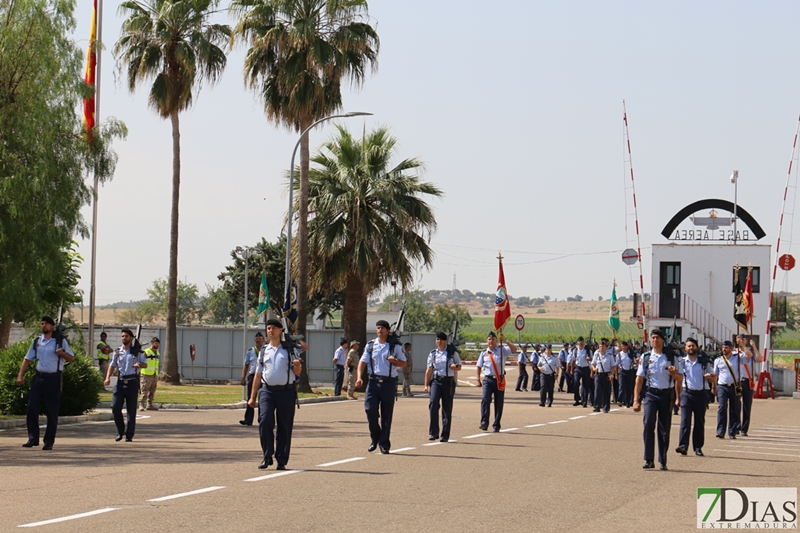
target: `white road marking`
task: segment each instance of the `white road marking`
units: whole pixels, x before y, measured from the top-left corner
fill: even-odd
[[[554,424],[565,423],[568,421],[566,420],[561,420],[557,421],[553,421],[548,423],[549,424]]]
[[[763,446],[751,446],[735,445],[731,444],[730,446],[735,446],[736,449],[755,449],[762,450],[766,448]],[[789,448],[775,447],[771,446],[767,449],[771,450],[780,450],[787,451],[800,452],[796,447]]]
[[[243,480],[246,482],[252,482],[264,480],[283,476],[293,474],[304,472],[304,470],[289,470],[285,471],[277,472],[276,473],[249,479]]]
[[[713,451],[719,451],[731,453],[742,453],[751,454],[764,455],[775,456],[796,457],[800,457],[800,455],[790,454],[777,454],[762,452],[747,451],[745,450],[742,451],[726,449],[716,449]]]
[[[523,426],[526,428],[532,428],[544,426],[547,424],[539,423],[541,424],[536,424]]]
[[[612,408],[614,409],[610,409],[610,412],[620,411],[622,409],[620,408]]]
[[[442,442],[431,442],[433,443],[428,443],[422,445],[424,446],[431,446],[443,444]]]
[[[468,439],[477,438],[485,436],[491,435],[491,433],[482,433],[478,434],[470,435],[462,437],[462,439]]]
[[[588,416],[593,416],[603,414],[600,412],[592,412],[591,414],[590,412]]]
[[[579,419],[586,418],[586,415],[578,415],[580,416],[571,417],[570,420],[575,420]]]
[[[521,428],[510,428],[506,429],[501,429],[500,431],[501,433],[504,432],[516,431],[520,429]]]
[[[194,495],[204,493],[226,488],[227,487],[221,486],[213,486],[188,492],[171,495],[153,499],[146,500],[149,502],[159,502]]]
[[[770,428],[776,428],[781,429],[785,428],[796,429],[800,429],[800,426],[794,426],[776,425],[766,425],[763,427]]]
[[[322,467],[326,467],[338,465],[365,459],[365,457],[354,457],[346,459],[337,461],[336,461],[320,464],[315,466]]]
[[[390,454],[398,453],[406,451],[408,451],[416,449],[415,447],[404,447],[406,448],[402,448],[394,450],[390,450]]]
[[[91,516],[106,513],[112,511],[119,510],[119,508],[106,508],[97,510],[68,516],[54,519],[20,525],[16,527],[34,527],[67,521]]]

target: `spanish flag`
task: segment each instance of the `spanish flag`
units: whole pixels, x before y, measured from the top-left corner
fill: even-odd
[[[92,18],[87,58],[85,77],[85,83],[91,87],[92,93],[89,98],[84,99],[84,124],[88,141],[92,143],[94,139],[93,132],[95,125],[95,103],[96,81],[96,72],[97,56],[96,54],[97,22],[98,9],[97,0],[93,0],[93,5]]]
[[[499,262],[499,276],[498,285],[496,293],[496,305],[494,321],[495,330],[500,330],[510,318],[511,314],[505,283],[502,259],[502,255],[498,256]]]

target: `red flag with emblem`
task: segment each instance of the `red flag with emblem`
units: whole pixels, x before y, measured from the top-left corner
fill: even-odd
[[[93,8],[86,67],[85,78],[85,83],[91,87],[92,91],[92,95],[84,100],[84,124],[88,141],[92,143],[94,139],[93,134],[93,130],[95,126],[95,97],[94,92],[96,89],[96,71],[97,57],[96,53],[97,21],[97,0],[93,0]]]
[[[499,256],[499,276],[498,285],[496,293],[496,304],[494,322],[495,330],[500,330],[511,317],[511,311],[505,284],[504,274],[502,260],[502,256]]]

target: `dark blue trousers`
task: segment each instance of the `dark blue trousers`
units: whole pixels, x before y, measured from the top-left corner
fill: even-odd
[[[588,404],[594,404],[594,387],[590,377],[590,367],[576,367],[574,369],[574,376],[573,389],[575,400],[575,402],[580,402],[584,407]]]
[[[118,435],[124,435],[131,440],[135,433],[137,409],[137,403],[139,391],[139,378],[133,378],[124,380],[119,376],[112,396],[112,412]],[[125,404],[127,415],[127,431],[122,413],[123,403]]]
[[[671,425],[672,409],[670,390],[657,391],[649,389],[645,395],[643,407],[644,415],[643,423],[644,427],[644,461],[654,462],[655,442],[658,441],[658,459],[660,464],[666,465]]]
[[[680,398],[681,416],[679,435],[679,446],[689,448],[689,439],[692,422],[692,418],[694,418],[694,429],[691,433],[692,441],[692,449],[697,450],[702,448],[704,444],[704,427],[705,415],[707,408],[707,396],[704,390],[689,391],[685,387],[681,392]]]
[[[602,409],[606,412],[610,411],[611,391],[611,384],[608,373],[597,373],[594,378],[595,391],[594,398],[594,407],[597,409]]]
[[[555,382],[555,376],[552,374],[545,374],[543,371],[540,375],[540,405],[546,405],[551,406],[553,401],[554,388]]]
[[[525,364],[519,366],[519,375],[518,379],[516,383],[516,391],[520,391],[522,389],[527,389],[529,376]]]
[[[371,376],[367,386],[365,397],[365,408],[372,442],[377,444],[383,450],[389,450],[391,446],[390,436],[394,405],[396,398],[396,378],[389,379],[385,378],[377,379]]]
[[[491,376],[485,376],[483,382],[481,408],[481,426],[488,426],[490,407],[493,397],[494,401],[494,421],[492,425],[494,429],[499,430],[501,426],[501,420],[503,411],[504,397],[504,391],[497,390],[497,381],[495,377]]]
[[[340,396],[341,394],[344,376],[344,365],[335,364],[335,369],[334,394],[334,396]]]
[[[437,438],[440,436],[439,429],[439,409],[441,402],[442,414],[442,425],[441,438],[445,439],[449,439],[452,419],[453,395],[453,377],[447,377],[445,378],[435,378],[431,381],[429,410],[430,412],[430,420],[429,435]]]
[[[47,424],[44,437],[44,444],[53,444],[55,439],[58,421],[58,414],[60,406],[60,377],[56,373],[47,375],[38,373],[32,377],[27,409],[27,420],[28,440],[39,442],[40,431],[38,419],[43,403],[45,408],[47,419]]]
[[[248,425],[252,425],[254,420],[254,415],[255,409],[247,405],[245,409],[244,421]],[[250,374],[248,373],[246,377],[246,383],[247,397],[249,400],[252,390],[253,382],[254,378],[254,374]],[[258,394],[256,400],[259,405],[259,412],[260,410],[260,403],[258,400]]]
[[[619,379],[617,376],[617,379],[615,379],[611,382],[612,386],[613,402],[616,403],[621,403],[620,399],[620,386]]]
[[[541,372],[537,366],[533,366],[532,374],[531,387],[531,391],[540,391],[541,387],[541,382],[540,375],[541,377]]]
[[[740,429],[742,433],[746,433],[749,431],[751,411],[754,391],[750,387],[750,383],[748,379],[746,379],[741,382],[742,388],[742,394],[741,399],[742,411]]]
[[[561,367],[562,369],[559,381],[558,391],[563,391],[565,382],[566,380],[567,386],[566,392],[572,392],[572,376],[566,373],[566,363],[561,362]]]
[[[632,406],[633,400],[633,395],[635,380],[635,375],[636,371],[632,369],[628,370],[621,370],[619,374],[619,397],[618,395],[619,402],[628,407]]]
[[[260,441],[265,460],[274,456],[276,461],[280,466],[288,463],[290,453],[292,432],[296,401],[296,391],[293,385],[281,390],[271,389],[263,383],[259,393],[259,408],[260,412],[259,429]]]
[[[727,429],[729,435],[735,435],[739,433],[740,427],[740,420],[739,415],[741,410],[740,405],[740,399],[735,393],[734,385],[718,385],[717,390],[718,410],[716,435],[724,435]]]

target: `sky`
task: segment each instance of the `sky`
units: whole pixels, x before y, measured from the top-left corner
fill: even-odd
[[[430,243],[436,254],[432,269],[419,269],[414,282],[420,288],[495,291],[498,275],[496,255],[502,249],[508,293],[513,296],[608,298],[615,278],[620,296],[632,293],[631,272],[619,256],[628,243],[622,115],[626,100],[637,194],[646,290],[650,291],[650,244],[669,242],[659,233],[673,215],[686,205],[704,198],[734,199],[731,170],[739,170],[738,200],[768,233],[761,243],[774,246],[794,134],[800,112],[800,2],[495,1],[490,4],[472,1],[372,0],[368,11],[381,39],[378,70],[359,89],[345,88],[343,111],[367,111],[374,115],[339,122],[354,131],[387,125],[399,141],[398,158],[417,157],[425,163],[425,178],[445,191],[442,199],[430,199],[439,226]],[[180,279],[199,286],[216,285],[234,247],[278,238],[288,203],[283,178],[299,134],[268,122],[261,103],[242,81],[243,47],[232,50],[221,82],[196,93],[193,108],[181,115]],[[119,35],[118,0],[105,0],[100,120],[114,115],[128,126],[128,138],[113,145],[119,156],[115,177],[100,189],[97,264],[97,305],[144,298],[154,279],[167,277],[172,158],[171,126],[147,107],[147,85],[131,94],[118,75],[111,50]],[[90,0],[78,0],[75,40],[82,49],[87,46],[91,9]],[[89,296],[91,240],[83,240],[80,288]],[[333,134],[331,123],[311,132],[312,151]],[[800,282],[789,278],[788,289],[800,292]],[[83,215],[91,224],[91,207]]]

